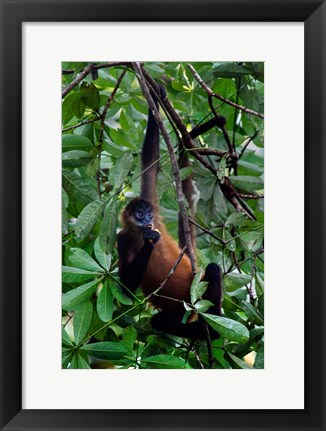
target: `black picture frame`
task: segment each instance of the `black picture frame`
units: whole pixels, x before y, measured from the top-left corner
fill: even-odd
[[[325,342],[326,329],[325,284],[325,103],[325,16],[326,6],[324,1],[318,0],[203,0],[151,1],[129,0],[83,1],[37,0],[31,1],[1,0],[1,195],[1,244],[0,251],[1,275],[0,396],[1,430],[68,430],[72,429],[89,430],[105,429],[110,430],[255,430],[326,430],[324,407],[326,403]],[[305,408],[300,410],[22,410],[22,188],[22,129],[21,120],[22,98],[22,22],[66,22],[70,21],[90,22],[105,21],[217,21],[304,22],[305,34],[305,190],[305,268]],[[291,360],[284,360],[284,366],[289,366]]]

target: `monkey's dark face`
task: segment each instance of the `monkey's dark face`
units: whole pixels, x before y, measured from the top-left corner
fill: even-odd
[[[153,209],[151,205],[144,201],[140,200],[135,206],[133,210],[132,214],[134,221],[135,224],[142,229],[150,228],[153,229]]]

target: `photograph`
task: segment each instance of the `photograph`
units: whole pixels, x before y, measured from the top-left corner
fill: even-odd
[[[62,369],[264,369],[264,62],[244,61],[197,62],[67,61],[62,63]]]

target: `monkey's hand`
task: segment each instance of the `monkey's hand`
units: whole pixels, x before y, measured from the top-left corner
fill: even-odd
[[[160,237],[160,233],[157,229],[153,229],[149,228],[145,230],[143,234],[143,238],[145,242],[150,243],[154,245],[155,244],[159,241]]]

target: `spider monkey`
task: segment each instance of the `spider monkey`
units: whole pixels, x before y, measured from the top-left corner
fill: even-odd
[[[139,285],[146,296],[152,294],[166,278],[180,254],[180,248],[185,247],[185,240],[182,220],[179,213],[179,244],[171,237],[161,219],[159,212],[157,189],[157,185],[159,150],[159,129],[152,113],[149,108],[147,128],[141,154],[142,167],[141,186],[141,195],[128,203],[122,214],[123,228],[118,236],[119,271],[121,282],[133,293]],[[207,329],[211,339],[217,338],[219,334],[207,326],[200,316],[186,323],[181,323],[185,310],[182,301],[190,302],[190,289],[193,278],[191,263],[188,255],[184,254],[173,274],[158,293],[151,296],[150,301],[160,311],[152,317],[151,324],[156,329],[174,335],[191,339],[208,339]],[[221,273],[218,265],[212,263],[207,266],[203,281],[208,281],[208,286],[203,298],[210,300],[214,305],[206,312],[220,316],[222,299]],[[182,187],[190,209],[194,208],[194,191],[192,179],[189,177],[182,181]],[[181,160],[181,167],[190,165],[187,156],[184,151]],[[192,244],[195,244],[195,230],[191,229]],[[165,89],[161,87],[159,96],[165,98]],[[157,97],[153,95],[156,106],[158,107]]]

